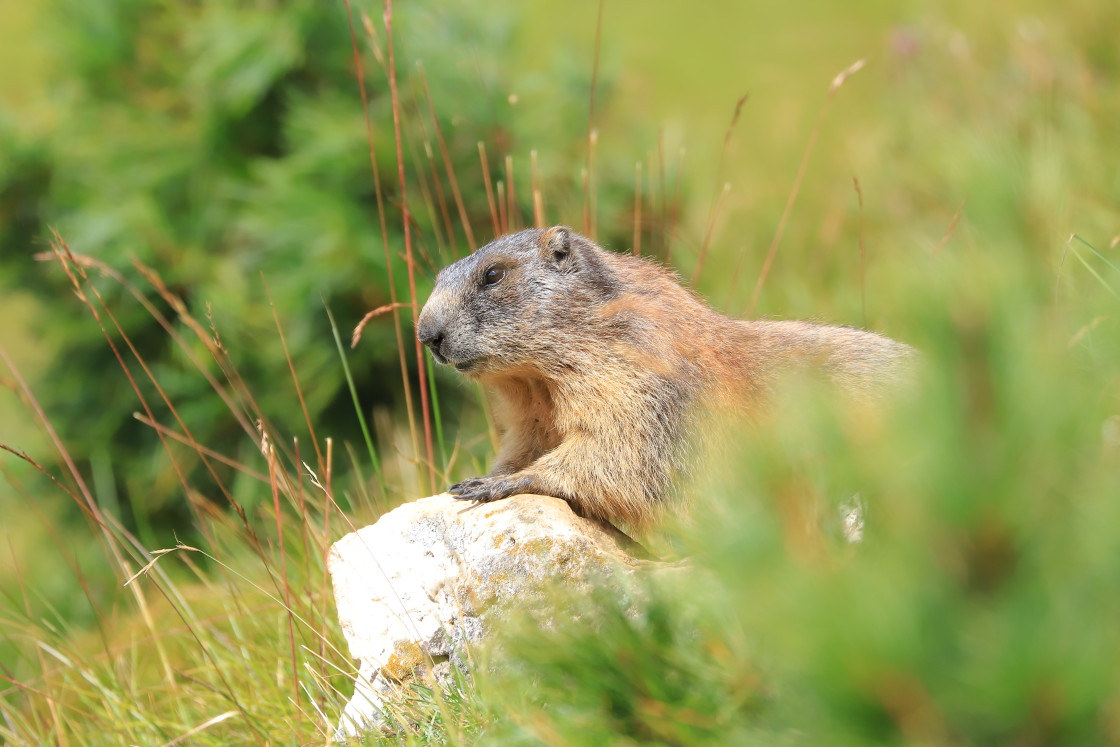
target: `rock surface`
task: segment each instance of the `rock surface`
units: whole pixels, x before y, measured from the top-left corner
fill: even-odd
[[[332,546],[328,559],[340,621],[352,655],[360,663],[354,695],[345,709],[334,736],[340,741],[383,726],[385,702],[413,679],[448,681],[453,664],[465,671],[464,644],[482,639],[492,621],[514,602],[521,608],[544,600],[543,585],[552,579],[577,588],[603,573],[631,572],[643,563],[626,552],[631,542],[617,530],[576,516],[565,501],[547,496],[521,495],[488,504],[471,504],[444,494],[415,501],[385,514],[374,524],[346,536]]]

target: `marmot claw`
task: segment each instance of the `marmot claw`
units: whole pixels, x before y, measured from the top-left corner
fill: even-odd
[[[513,479],[503,476],[486,476],[464,480],[448,488],[447,492],[460,500],[472,500],[478,502],[489,502],[502,499],[517,494],[525,492],[530,482],[529,477],[524,477]]]

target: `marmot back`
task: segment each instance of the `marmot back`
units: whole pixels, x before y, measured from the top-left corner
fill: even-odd
[[[706,407],[732,408],[750,417],[783,374],[800,367],[817,367],[844,389],[870,397],[899,375],[913,350],[893,340],[861,330],[799,322],[741,321],[720,315],[679,284],[677,276],[647,259],[607,251],[565,227],[527,230],[501,237],[443,270],[419,318],[417,334],[436,359],[487,385],[497,397],[496,413],[503,431],[501,450],[489,474],[453,485],[448,491],[464,499],[490,501],[521,493],[538,493],[563,498],[585,516],[642,527],[649,523],[671,491],[673,480],[686,466],[691,425]]]

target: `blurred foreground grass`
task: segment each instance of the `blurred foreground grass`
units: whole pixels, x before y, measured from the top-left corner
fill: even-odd
[[[510,659],[490,680],[502,743],[601,744],[729,744],[1096,745],[1120,742],[1119,679],[1111,655],[1120,645],[1115,588],[1120,566],[1115,550],[1120,519],[1120,336],[1086,333],[1086,321],[1116,314],[1120,273],[1079,298],[1053,298],[1052,273],[1020,261],[1016,250],[940,259],[936,265],[894,275],[900,295],[890,308],[927,358],[917,387],[883,418],[833,411],[815,391],[791,391],[780,420],[738,444],[732,479],[714,488],[678,541],[694,567],[675,583],[658,583],[636,613],[629,599],[566,599],[565,614],[581,618],[554,634],[530,630],[515,638]],[[862,544],[847,545],[839,531],[843,505],[857,499],[867,517]]]
[[[1120,119],[1120,56],[1113,39],[1120,17],[1115,4],[1083,2],[1053,9],[1048,4],[811,6],[812,19],[784,6],[759,17],[738,5],[706,6],[687,19],[625,3],[605,7],[605,59],[621,68],[615,106],[645,111],[665,132],[627,140],[602,111],[599,147],[620,149],[642,166],[644,194],[657,194],[657,165],[682,174],[686,218],[666,241],[671,261],[689,276],[712,234],[698,286],[729,314],[745,312],[833,77],[860,56],[870,63],[839,89],[825,117],[755,313],[864,324],[916,345],[926,357],[924,371],[909,397],[878,419],[833,412],[809,393],[794,393],[781,421],[745,440],[730,481],[714,489],[675,541],[696,567],[686,584],[655,587],[637,614],[612,598],[560,602],[578,622],[514,637],[502,668],[481,680],[476,698],[446,702],[421,692],[401,741],[578,744],[1120,744],[1120,677],[1115,673],[1120,479],[1120,192],[1115,123]],[[10,744],[324,744],[350,687],[321,560],[327,543],[381,509],[372,480],[338,512],[328,474],[298,479],[286,444],[255,462],[257,502],[243,521],[198,499],[204,544],[171,552],[125,589],[119,584],[155,558],[105,515],[75,536],[50,537],[53,510],[22,495],[6,512],[7,581],[0,613],[0,736]],[[524,64],[532,70],[543,49],[592,50],[594,11],[524,29]],[[866,510],[865,541],[853,548],[836,536],[838,506],[856,494]],[[517,116],[548,116],[548,80],[518,92]],[[580,225],[580,194],[549,194],[550,219]],[[669,114],[710,96],[722,110],[698,123]],[[400,425],[375,428],[381,450],[407,452]],[[722,138],[739,95],[751,95],[726,152]],[[60,595],[90,610],[88,627],[55,603]],[[473,460],[486,457],[482,438],[469,446]],[[437,389],[459,385],[438,370]],[[94,480],[96,504],[112,505]]]

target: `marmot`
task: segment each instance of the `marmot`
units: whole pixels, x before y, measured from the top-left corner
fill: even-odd
[[[781,372],[801,366],[816,366],[844,390],[870,396],[900,374],[913,349],[865,330],[798,322],[736,320],[717,313],[679,283],[676,275],[648,259],[608,251],[565,227],[525,230],[499,238],[442,270],[418,320],[417,334],[439,364],[447,364],[489,387],[496,396],[496,415],[503,432],[501,448],[490,474],[451,485],[450,494],[483,503],[526,492],[565,498],[580,515],[641,528],[656,517],[687,457],[690,427],[699,409],[750,411],[759,407]]]

